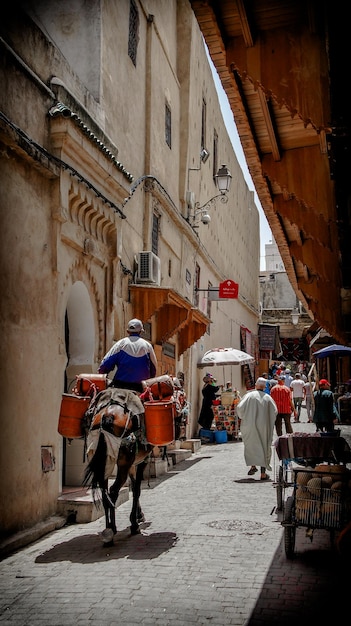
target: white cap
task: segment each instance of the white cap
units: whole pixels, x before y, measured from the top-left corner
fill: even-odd
[[[130,332],[143,332],[144,330],[144,328],[142,322],[138,319],[133,319],[128,322],[127,330]]]

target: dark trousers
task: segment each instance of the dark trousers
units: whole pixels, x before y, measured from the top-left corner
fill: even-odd
[[[278,413],[276,419],[275,424],[276,432],[278,437],[282,435],[282,422],[284,421],[286,431],[287,435],[289,433],[293,433],[293,429],[291,423],[291,414],[288,414]]]

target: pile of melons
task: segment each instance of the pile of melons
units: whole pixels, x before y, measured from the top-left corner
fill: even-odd
[[[346,506],[346,510],[351,514],[351,471],[344,466],[322,464],[316,466],[313,470],[296,472],[295,511],[296,519],[301,522],[325,526],[337,527],[340,520],[341,502]]]

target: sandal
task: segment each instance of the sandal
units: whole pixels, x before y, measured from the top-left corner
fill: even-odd
[[[261,474],[261,481],[266,481],[270,480],[270,476],[268,474],[264,474],[263,477]]]
[[[248,475],[252,475],[256,473],[259,470],[255,467],[250,467],[252,468],[248,471]]]

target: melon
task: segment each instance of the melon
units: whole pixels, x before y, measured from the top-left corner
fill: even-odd
[[[316,477],[312,478],[308,481],[307,486],[308,489],[311,494],[317,497],[321,494],[320,493],[322,486],[322,478],[320,477]]]

